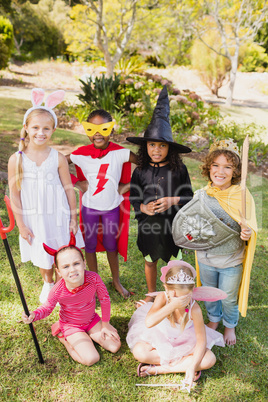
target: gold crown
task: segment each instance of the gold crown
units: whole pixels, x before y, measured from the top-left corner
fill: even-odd
[[[232,152],[233,152],[240,157],[241,157],[240,151],[238,146],[237,145],[233,140],[234,139],[228,138],[230,139],[221,140],[217,140],[210,146],[209,153],[210,153],[218,149],[228,150]]]

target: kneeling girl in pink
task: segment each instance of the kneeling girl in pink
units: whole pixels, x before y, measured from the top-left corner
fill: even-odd
[[[69,244],[56,251],[44,245],[45,250],[50,254],[54,256],[56,269],[61,278],[55,285],[50,292],[47,301],[28,316],[24,312],[22,315],[23,322],[27,324],[44,318],[51,314],[57,303],[60,303],[59,321],[52,325],[52,334],[57,335],[59,339],[65,346],[71,357],[76,361],[82,364],[90,366],[99,361],[100,357],[92,341],[95,341],[105,349],[113,353],[117,352],[121,345],[119,336],[115,328],[109,323],[110,317],[110,300],[108,292],[103,282],[98,274],[94,272],[85,270],[86,266],[83,255],[80,249],[75,246],[75,237],[71,233],[71,239]],[[96,295],[100,302],[102,314],[102,320],[95,311],[96,303]]]

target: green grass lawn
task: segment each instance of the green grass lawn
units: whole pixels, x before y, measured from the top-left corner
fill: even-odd
[[[136,294],[125,302],[111,287],[111,276],[105,253],[98,253],[99,272],[106,285],[111,297],[111,323],[117,328],[122,340],[122,346],[119,352],[113,355],[97,346],[101,358],[100,362],[91,367],[85,367],[73,361],[61,343],[51,335],[50,327],[58,318],[58,306],[49,317],[34,324],[36,332],[45,362],[43,366],[39,362],[28,326],[20,321],[22,306],[3,244],[0,247],[1,272],[0,279],[0,401],[58,401],[62,402],[93,401],[256,401],[264,401],[268,400],[267,385],[267,261],[268,257],[267,246],[268,230],[267,226],[268,180],[252,174],[248,177],[248,185],[255,199],[259,229],[257,246],[251,280],[248,315],[240,320],[237,330],[238,345],[231,347],[213,347],[217,360],[214,367],[203,373],[197,385],[190,394],[180,392],[175,388],[158,388],[136,387],[137,383],[149,384],[178,383],[184,376],[175,374],[138,378],[136,372],[138,364],[130,352],[125,341],[129,321],[135,309],[134,301],[144,297],[146,290],[143,258],[136,245],[137,227],[133,212],[131,212],[128,262],[120,261],[120,271],[122,284]],[[40,271],[30,263],[21,264],[18,243],[18,231],[16,227],[7,237],[30,311],[39,305],[39,295],[42,285]],[[198,167],[200,163],[189,158],[184,158],[185,163],[188,167],[194,189],[198,189],[206,183],[201,179]],[[3,199],[4,193],[8,193],[7,185],[2,182],[0,186],[0,216],[6,226],[8,221]],[[59,136],[63,136],[62,141],[76,141],[79,135],[58,129],[54,137],[55,142],[60,141]],[[183,252],[183,259],[194,265],[194,253],[190,252]],[[9,121],[3,122],[4,116],[0,105],[0,118],[1,130],[8,130]],[[22,119],[20,110],[17,119],[18,129]],[[163,288],[158,278],[158,291]],[[80,141],[86,141],[87,137],[81,136]],[[223,331],[222,324],[218,330]]]

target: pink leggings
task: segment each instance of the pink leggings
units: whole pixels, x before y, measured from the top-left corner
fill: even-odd
[[[96,251],[97,241],[97,237],[98,233],[103,233],[103,245],[108,252],[117,251],[117,240],[119,225],[119,206],[112,210],[106,211],[101,211],[89,208],[82,206],[81,212],[82,212],[83,223],[85,235],[85,251],[89,253],[93,253]]]

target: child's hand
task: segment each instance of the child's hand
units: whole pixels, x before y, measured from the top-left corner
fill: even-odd
[[[34,238],[35,237],[31,230],[26,226],[23,226],[19,227],[19,230],[21,237],[29,243],[30,246],[32,242],[33,237]]]
[[[170,304],[171,302],[174,309],[183,309],[187,307],[190,302],[192,297],[192,293],[191,292],[183,296],[177,297],[176,298],[176,294],[175,290],[170,290],[172,291],[169,291],[170,300]]]
[[[240,234],[240,238],[245,241],[248,241],[250,239],[252,232],[251,228],[249,226],[243,227],[242,227],[242,223],[240,221],[239,223],[242,228],[241,233]]]
[[[185,380],[184,378],[185,383],[187,383],[191,389],[195,376],[195,371],[193,367],[189,367],[186,371],[185,376]]]
[[[165,211],[171,207],[173,205],[179,204],[178,203],[181,197],[164,197],[157,200],[154,205],[154,209],[155,213],[160,213]]]
[[[155,215],[155,201],[153,201],[149,203],[145,205],[146,204],[141,204],[140,207],[141,212],[145,214],[150,215],[150,216]]]
[[[71,219],[70,221],[69,228],[70,233],[72,232],[75,236],[78,230],[78,226],[77,221],[76,219]]]
[[[120,342],[120,338],[118,334],[116,329],[108,322],[102,322],[101,337],[104,339],[106,339],[106,337],[110,337],[111,338],[115,341]]]
[[[33,319],[34,321],[35,316],[34,312],[30,312],[30,314],[28,317],[24,311],[22,314],[22,319],[25,324],[28,324],[32,323]]]

